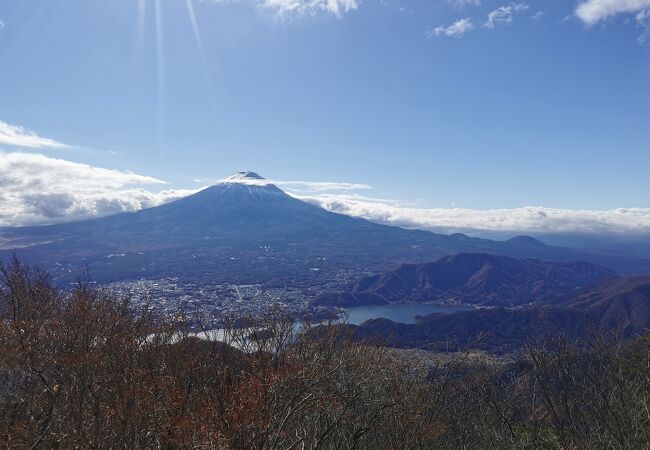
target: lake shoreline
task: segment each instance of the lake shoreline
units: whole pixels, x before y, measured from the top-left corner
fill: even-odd
[[[351,325],[359,325],[369,320],[383,318],[399,323],[412,324],[416,323],[419,318],[426,315],[435,313],[446,314],[452,314],[457,312],[468,311],[475,309],[473,305],[442,305],[434,303],[417,303],[403,302],[401,303],[392,303],[380,305],[366,305],[341,308],[343,318]]]

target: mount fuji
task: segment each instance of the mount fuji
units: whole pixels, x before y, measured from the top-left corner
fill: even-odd
[[[254,172],[240,172],[193,195],[163,205],[138,211],[78,222],[34,227],[0,228],[0,257],[5,259],[15,251],[20,258],[49,271],[56,277],[73,277],[81,267],[87,267],[93,280],[104,282],[142,278],[171,277],[192,280],[208,277],[212,280],[247,283],[298,284],[346,269],[365,271],[385,270],[400,264],[431,261],[446,255],[464,252],[481,252],[553,260],[583,260],[607,266],[621,272],[639,272],[649,269],[650,261],[607,253],[548,246],[532,238],[522,237],[503,242],[472,238],[459,234],[450,236],[384,225],[331,212],[293,197]]]

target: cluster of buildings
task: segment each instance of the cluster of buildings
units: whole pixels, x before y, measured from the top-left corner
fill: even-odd
[[[175,278],[162,278],[115,282],[108,285],[110,290],[121,297],[129,298],[134,309],[146,309],[158,317],[176,317],[210,327],[219,326],[225,318],[254,318],[263,316],[272,310],[278,310],[297,319],[306,318],[313,320],[321,320],[338,317],[339,312],[336,308],[313,305],[311,299],[332,289],[341,288],[335,281],[308,287],[266,287],[256,284],[235,284],[204,281],[185,282]]]

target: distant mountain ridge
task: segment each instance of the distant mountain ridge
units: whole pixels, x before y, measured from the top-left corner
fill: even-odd
[[[540,242],[522,238],[506,241],[494,241],[458,235],[450,236],[384,225],[331,212],[292,197],[254,172],[240,172],[200,192],[157,207],[85,221],[47,226],[15,228],[0,228],[0,258],[7,259],[16,248],[20,257],[49,271],[59,280],[73,279],[82,267],[87,266],[94,280],[101,282],[142,278],[175,277],[182,281],[208,278],[219,282],[260,283],[280,287],[289,284],[307,286],[316,283],[331,284],[341,271],[380,271],[405,263],[430,261],[447,255],[466,252],[478,252],[561,261],[583,260],[608,266],[618,271],[635,273],[650,269],[650,260],[606,253],[547,246]]]
[[[531,247],[542,248],[546,246],[543,242],[539,240],[529,236],[524,235],[520,235],[507,240],[509,243],[527,247]]]
[[[469,304],[493,306],[514,306],[544,301],[562,296],[575,289],[615,275],[610,269],[584,262],[549,262],[532,259],[518,259],[506,256],[481,253],[469,253],[446,256],[436,261],[422,264],[406,264],[390,271],[360,279],[349,292],[328,295],[318,298],[316,303],[343,306],[362,304],[406,302],[459,302]]]
[[[650,276],[609,278],[583,289],[557,304],[545,304],[519,308],[485,308],[454,313],[449,315],[433,314],[425,316],[415,324],[403,324],[384,319],[370,320],[358,326],[346,325],[355,336],[363,339],[379,337],[383,339],[389,336],[389,344],[400,347],[452,350],[468,345],[496,352],[507,352],[519,348],[532,339],[543,340],[563,336],[572,341],[580,342],[600,336],[628,339],[650,330]]]

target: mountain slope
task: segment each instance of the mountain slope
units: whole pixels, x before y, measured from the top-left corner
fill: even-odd
[[[109,281],[142,278],[176,277],[182,280],[196,280],[208,277],[219,282],[262,283],[278,286],[340,283],[339,279],[365,271],[385,270],[398,264],[425,261],[460,252],[480,252],[558,260],[584,260],[608,265],[619,271],[638,272],[650,268],[650,261],[594,252],[586,252],[531,243],[528,238],[501,242],[456,235],[449,236],[388,226],[330,212],[292,197],[253,172],[241,172],[220,183],[184,198],[158,207],[86,221],[48,226],[0,229],[0,258],[7,258],[15,248],[20,257],[49,271],[62,280],[72,279],[85,265],[95,281]]]
[[[598,281],[614,274],[608,269],[583,262],[547,262],[531,259],[518,259],[505,256],[485,254],[459,254],[441,258],[437,261],[423,264],[407,264],[387,272],[360,279],[348,294],[322,296],[318,303],[342,306],[368,302],[374,300],[378,303],[403,302],[449,301],[481,305],[514,306],[547,300],[564,295],[575,289]],[[355,302],[362,298],[365,302]]]
[[[650,330],[650,277],[637,277],[612,278],[585,289],[581,294],[565,303],[568,308],[584,313],[587,319],[596,320],[604,329],[611,329],[618,328],[627,336],[646,329]]]
[[[390,344],[401,347],[417,347],[435,349],[453,349],[467,345],[493,351],[510,351],[522,346],[531,339],[546,339],[561,335],[573,341],[589,339],[600,334],[613,335],[626,339],[650,331],[650,276],[610,278],[584,289],[558,304],[537,305],[524,308],[491,308],[460,312],[448,315],[432,314],[424,317],[415,324],[403,324],[384,319],[370,320],[358,326],[348,326],[358,338],[391,336]]]

